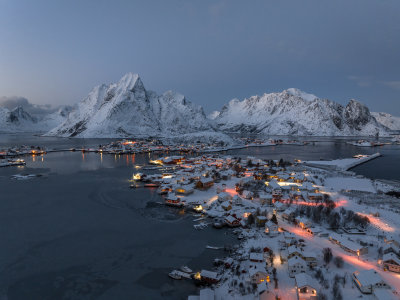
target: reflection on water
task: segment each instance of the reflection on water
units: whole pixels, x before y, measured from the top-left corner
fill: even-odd
[[[313,142],[305,146],[286,145],[265,147],[255,147],[228,151],[220,154],[248,156],[256,156],[263,159],[278,159],[282,158],[293,162],[295,159],[306,160],[333,159],[352,157],[357,154],[372,154],[380,151],[383,156],[366,164],[357,167],[352,170],[357,173],[371,178],[390,179],[400,180],[400,145],[386,145],[382,147],[358,147],[347,144],[342,140],[330,140],[332,141]],[[60,152],[50,153],[43,156],[33,156],[27,159],[27,167],[40,168],[49,168],[52,172],[63,173],[70,173],[76,170],[97,170],[101,168],[130,167],[137,165],[141,165],[148,164],[149,160],[157,158],[164,155],[161,153],[150,153],[123,155],[114,154],[78,152]],[[99,143],[104,143],[104,140],[98,140]],[[67,148],[71,148],[72,146],[63,145]]]
[[[129,180],[138,165],[144,165],[161,154],[112,155],[99,153],[83,153],[78,151],[50,153],[46,155],[27,157],[25,167],[0,169],[0,188],[1,192],[0,211],[0,240],[5,241],[0,249],[0,299],[18,300],[27,299],[148,299],[185,299],[188,294],[198,294],[197,288],[189,281],[174,281],[167,276],[168,271],[185,264],[196,270],[211,267],[213,257],[223,257],[224,252],[204,249],[206,245],[223,245],[238,241],[226,231],[209,229],[194,231],[191,213],[158,205],[162,199],[154,189],[129,189]],[[378,148],[360,148],[346,144],[341,140],[326,140],[305,146],[278,146],[227,151],[229,155],[249,155],[267,159],[307,160],[330,159],[352,156],[356,154],[369,154],[379,151],[384,156],[354,169],[358,173],[378,178],[400,179],[400,146],[386,146]],[[63,149],[81,146],[94,146],[111,141],[103,139],[91,140],[44,138],[21,139],[14,135],[8,139],[0,139],[0,143],[43,145]],[[25,181],[11,180],[10,176],[17,173],[41,173],[47,176]]]

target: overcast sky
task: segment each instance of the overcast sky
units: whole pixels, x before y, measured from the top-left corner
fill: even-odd
[[[167,1],[67,0],[63,1],[45,0],[0,0],[0,97],[21,96],[36,104],[70,104],[78,102],[96,85],[118,81],[126,72],[139,73],[146,88],[160,93],[170,89],[183,93],[189,100],[203,106],[207,112],[218,109],[230,99],[277,91],[293,87],[342,103],[355,98],[368,105],[372,111],[386,111],[400,116],[400,0],[385,0],[285,1],[194,1]]]

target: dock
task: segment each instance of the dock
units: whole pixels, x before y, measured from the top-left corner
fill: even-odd
[[[362,157],[358,158],[351,158],[341,159],[326,161],[305,161],[304,164],[308,166],[313,167],[329,170],[346,171],[351,169],[357,166],[377,158],[381,156],[381,154],[380,153],[376,153],[371,155],[366,155]]]

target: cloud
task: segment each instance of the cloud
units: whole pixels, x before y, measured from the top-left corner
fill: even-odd
[[[371,78],[363,76],[358,76],[350,75],[346,78],[356,83],[358,86],[363,87],[368,87],[370,86],[372,81]]]
[[[57,108],[52,108],[51,105],[39,105],[30,103],[28,99],[24,97],[14,96],[9,97],[5,96],[1,96],[3,97],[0,97],[0,107],[3,107],[8,109],[11,110],[19,106],[23,107],[24,110],[33,115],[43,115],[54,112]]]
[[[397,90],[400,90],[400,81],[383,81],[382,83],[387,86]]]

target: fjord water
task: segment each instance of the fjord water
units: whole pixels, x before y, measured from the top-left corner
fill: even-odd
[[[199,292],[191,281],[175,281],[167,277],[169,271],[182,265],[188,265],[195,270],[211,268],[213,258],[223,256],[224,252],[205,249],[206,244],[219,246],[236,243],[235,237],[227,230],[215,230],[211,228],[197,231],[193,227],[193,215],[157,204],[163,199],[152,189],[129,189],[129,180],[136,170],[134,166],[146,164],[153,155],[149,154],[119,156],[93,153],[69,152],[58,152],[39,157],[26,157],[27,165],[21,168],[0,168],[0,239],[2,243],[0,250],[0,294],[6,299],[165,299],[186,299],[187,295]],[[384,156],[354,169],[357,173],[376,178],[400,180],[400,146],[387,146],[376,148],[357,148],[337,139],[326,139],[306,146],[284,146],[253,148],[231,151],[225,153],[231,155],[250,155],[267,159],[330,159],[350,156],[361,153],[366,154],[381,152]],[[33,145],[42,145],[52,148],[67,149],[80,146],[92,147],[111,141],[102,139],[92,140],[45,138],[9,136],[0,140],[0,147],[24,144]],[[11,179],[12,174],[43,174],[42,177],[19,181]]]

